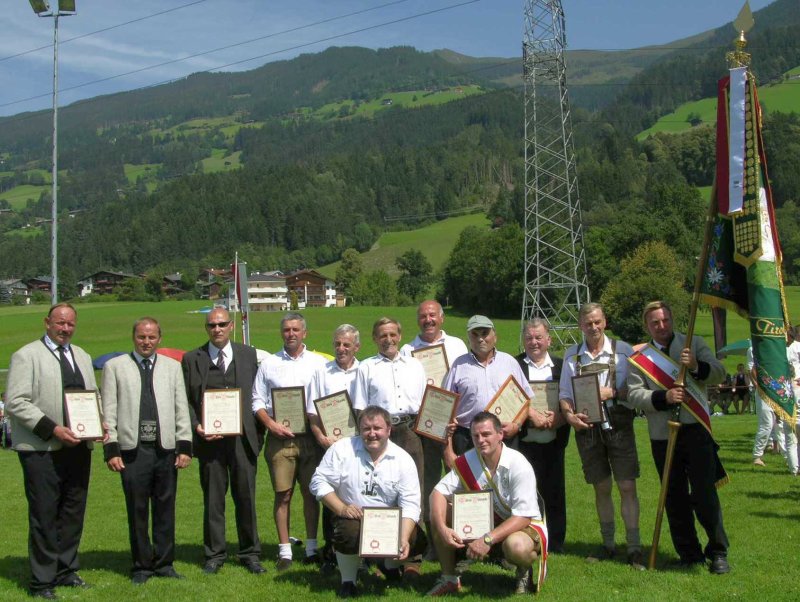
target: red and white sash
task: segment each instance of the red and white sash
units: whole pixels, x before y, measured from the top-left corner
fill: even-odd
[[[629,362],[643,373],[661,389],[666,390],[674,388],[674,384],[680,370],[680,364],[649,343],[640,347],[629,358]],[[686,377],[685,388],[689,398],[682,403],[682,407],[688,411],[713,436],[707,398],[703,389],[688,373]]]
[[[495,523],[498,524],[512,515],[512,509],[498,494],[499,489],[495,483],[490,471],[486,466],[478,450],[472,449],[463,455],[456,457],[454,468],[460,479],[463,486],[470,491],[477,491],[492,490],[495,514]],[[540,537],[541,550],[540,559],[537,575],[537,593],[541,591],[547,572],[547,550],[548,536],[546,524],[544,520],[531,519],[530,526]],[[485,480],[487,486],[483,488],[479,482],[482,476]],[[540,507],[544,513],[544,507],[539,497]]]

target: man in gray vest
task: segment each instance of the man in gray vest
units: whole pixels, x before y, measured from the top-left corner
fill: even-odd
[[[119,356],[107,362],[103,370],[102,384],[104,417],[108,427],[108,439],[103,448],[108,469],[120,473],[126,504],[133,566],[132,581],[135,585],[144,584],[151,576],[182,579],[173,566],[175,551],[175,502],[177,486],[177,469],[185,468],[191,462],[192,444],[188,407],[180,364],[172,358],[155,354],[161,339],[160,325],[154,318],[144,317],[135,322],[133,328],[134,351],[130,354]],[[153,538],[151,543],[149,534],[151,526]]]

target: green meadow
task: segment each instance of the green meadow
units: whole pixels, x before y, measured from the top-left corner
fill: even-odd
[[[717,103],[716,98],[707,98],[696,101],[685,103],[679,107],[673,112],[663,116],[652,126],[637,135],[637,139],[642,140],[657,132],[678,133],[688,130],[692,127],[688,120],[690,114],[697,114],[704,124],[716,124],[716,117]],[[796,112],[800,106],[800,87],[798,83],[800,76],[800,66],[787,72],[785,80],[778,83],[758,87],[758,95],[760,103],[764,112],[780,112],[787,113]]]
[[[446,262],[452,249],[464,228],[468,226],[478,226],[489,227],[489,222],[483,213],[475,213],[457,217],[453,217],[413,230],[394,231],[384,232],[369,251],[360,255],[366,272],[381,269],[396,277],[399,273],[395,263],[396,258],[409,250],[421,250],[436,271],[440,270]],[[333,277],[341,262],[335,262],[318,268],[320,272]]]
[[[24,209],[29,201],[33,202],[38,201],[42,192],[50,190],[51,185],[37,185],[23,184],[10,189],[0,194],[0,199],[8,201],[12,209],[17,210]]]

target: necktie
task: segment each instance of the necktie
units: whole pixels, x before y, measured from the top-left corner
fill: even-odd
[[[225,358],[224,353],[221,349],[218,354],[216,366],[223,372],[225,371]]]
[[[57,348],[59,355],[61,365],[65,375],[74,375],[74,369],[72,365],[69,361],[66,355],[66,349],[62,346],[58,346]]]
[[[146,373],[149,373],[151,368],[151,361],[149,358],[145,358],[144,360],[143,358],[142,364],[143,368]]]

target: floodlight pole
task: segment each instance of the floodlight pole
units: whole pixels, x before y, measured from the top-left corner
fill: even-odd
[[[53,131],[52,138],[53,142],[52,155],[52,199],[51,216],[52,220],[51,229],[51,270],[52,274],[51,293],[51,304],[55,305],[58,301],[58,252],[57,248],[58,234],[57,221],[58,161],[58,35],[59,12],[55,11],[53,15],[54,23],[54,56],[53,79]]]
[[[30,0],[31,6],[37,16],[42,17],[53,17],[54,23],[53,99],[52,168],[51,243],[51,270],[52,274],[51,291],[51,300],[53,305],[58,302],[58,252],[57,248],[58,234],[58,202],[57,198],[58,190],[58,96],[58,26],[59,16],[69,16],[75,14],[75,2],[56,0],[57,8],[51,9],[48,0]]]

